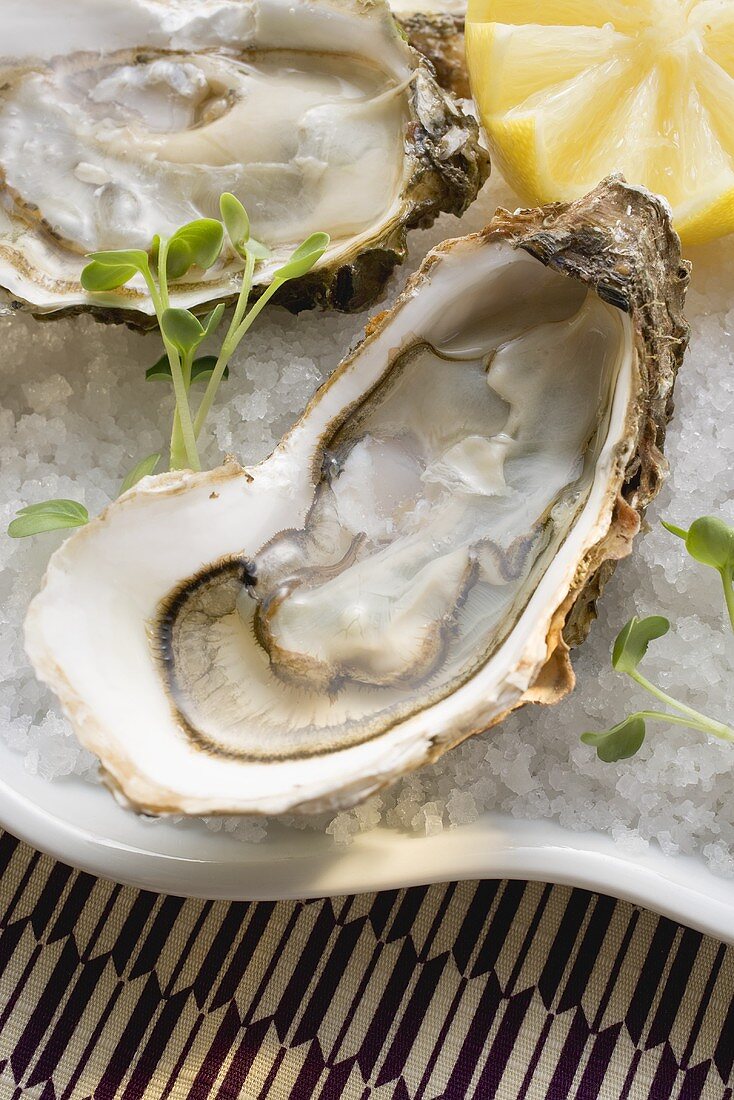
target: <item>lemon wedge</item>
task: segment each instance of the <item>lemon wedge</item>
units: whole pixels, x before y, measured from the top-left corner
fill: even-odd
[[[466,33],[467,62],[472,91],[498,167],[523,198],[532,202],[577,199],[613,170],[667,198],[673,209],[676,227],[687,245],[734,232],[734,4],[729,0],[469,0]]]

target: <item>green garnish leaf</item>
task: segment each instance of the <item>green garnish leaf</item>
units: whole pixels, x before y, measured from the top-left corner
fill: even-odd
[[[217,361],[217,356],[209,355],[196,358],[192,363],[191,380],[192,385],[198,382],[207,382],[211,376]],[[167,355],[164,354],[154,365],[146,370],[146,380],[171,380],[171,370]],[[224,368],[223,379],[229,379],[229,366]]]
[[[704,516],[695,520],[688,531],[662,520],[663,527],[685,541],[687,551],[697,561],[720,571],[734,565],[734,528],[716,516]]]
[[[117,289],[125,284],[137,273],[148,273],[148,256],[144,251],[135,249],[92,252],[88,256],[89,262],[83,269],[80,279],[83,288],[92,293]]]
[[[138,483],[144,477],[154,473],[161,460],[161,453],[155,453],[145,457],[132,468],[123,481],[118,494],[121,495]]]
[[[180,308],[170,308],[163,311],[160,324],[163,334],[182,356],[187,356],[198,347],[206,335],[206,331],[197,317],[188,310]]]
[[[732,627],[734,631],[734,528],[716,516],[704,516],[695,520],[687,532],[682,529],[663,521],[663,526],[672,533],[683,539],[688,553],[698,562],[717,570],[721,577],[726,605]]]
[[[693,521],[686,537],[686,549],[693,558],[701,563],[712,567],[720,571],[734,564],[734,529],[716,516],[705,516]]]
[[[188,310],[180,308],[165,309],[161,317],[160,325],[164,336],[176,348],[180,355],[186,356],[195,351],[205,338],[216,330],[222,318],[226,307],[221,303],[201,321]],[[146,377],[162,377],[160,370],[155,370],[153,374],[146,372]]]
[[[206,218],[188,223],[175,232],[168,243],[167,264],[168,275],[175,279],[182,277],[195,265],[204,270],[210,268],[219,257],[223,243],[223,226],[218,220]]]
[[[312,234],[296,248],[287,262],[274,272],[274,280],[282,282],[303,276],[311,269],[324,253],[330,242],[330,236],[323,232],[317,232]]]
[[[225,309],[224,303],[219,303],[203,320],[202,325],[206,336],[213,334],[219,325],[223,316]]]
[[[17,517],[9,524],[8,533],[12,538],[22,538],[47,531],[82,526],[89,522],[88,510],[76,501],[64,499],[53,499],[24,507],[17,512]]]
[[[252,255],[256,262],[260,262],[268,259],[271,255],[271,251],[263,244],[254,238],[250,238],[246,246],[246,252]]]
[[[590,732],[584,732],[580,738],[584,743],[595,746],[599,759],[608,763],[630,758],[638,751],[644,741],[646,730],[644,718],[639,714],[634,714],[606,731]]]
[[[172,374],[167,354],[164,353],[151,367],[146,370],[145,375],[146,380],[171,380]]]
[[[615,670],[626,673],[633,673],[645,655],[651,641],[665,635],[670,630],[670,622],[662,616],[649,616],[640,620],[634,615],[622,629],[615,640],[612,653],[612,665]]]
[[[105,266],[113,266],[126,265],[131,266],[142,272],[148,269],[148,255],[145,251],[138,249],[124,249],[122,250],[111,250],[92,252],[86,258]]]
[[[117,289],[124,285],[138,273],[138,269],[130,265],[103,265],[93,260],[83,268],[80,278],[83,289],[89,292],[103,292]]]
[[[217,356],[204,356],[195,359],[192,365],[191,381],[193,385],[195,382],[208,382],[213,372],[217,362]],[[229,378],[229,369],[226,365],[222,376],[225,380]]]
[[[223,193],[220,198],[220,210],[223,222],[232,245],[238,253],[242,252],[250,237],[250,224],[248,215],[242,203],[232,193]]]

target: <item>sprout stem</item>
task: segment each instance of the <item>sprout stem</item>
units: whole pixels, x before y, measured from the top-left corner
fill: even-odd
[[[734,631],[734,580],[732,566],[730,565],[720,571],[722,580],[727,608],[732,629]]]
[[[639,716],[647,719],[651,719],[679,725],[705,733],[712,733],[709,724],[698,723],[686,717],[674,715],[665,711],[646,710],[638,712]],[[731,740],[733,738],[728,736],[723,739]],[[724,736],[717,733],[716,736]]]
[[[253,274],[256,261],[254,255],[248,250],[245,257],[245,267],[241,289],[239,294],[234,313],[227,336],[236,329],[239,324],[246,309],[252,287]]]
[[[677,710],[687,717],[688,721],[684,723],[704,732],[728,741],[734,741],[734,730],[719,722],[709,718],[696,710],[681,703],[657,687],[636,670],[629,673],[632,679],[659,700]],[[672,715],[664,715],[665,719],[672,721],[677,720]]]
[[[176,404],[170,446],[170,468],[174,470],[188,467],[195,471],[201,470],[188,397],[188,387],[178,352],[163,334],[161,320],[163,311],[168,307],[169,300],[167,278],[167,259],[168,241],[162,239],[159,246],[158,267],[160,293],[152,296],[162,334],[163,341],[170,365]],[[188,374],[190,382],[190,364]]]
[[[271,283],[254,304],[237,329],[234,335],[234,351],[245,334],[264,307],[276,292],[283,285],[283,281],[275,277]]]
[[[246,308],[251,287],[255,263],[255,258],[248,252],[246,256],[246,264],[242,286],[233,317],[223,343],[215,366],[194,420],[194,436],[198,438],[213,403],[225,369],[247,330],[282,283],[275,279],[259,298],[242,321],[240,319]]]

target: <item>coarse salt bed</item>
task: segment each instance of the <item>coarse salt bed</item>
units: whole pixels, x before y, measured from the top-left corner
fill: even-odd
[[[338,845],[382,823],[423,836],[474,821],[485,809],[502,810],[520,818],[553,818],[568,829],[607,832],[627,851],[639,852],[656,842],[666,855],[699,852],[716,874],[734,875],[734,799],[731,795],[734,748],[675,727],[650,724],[647,742],[633,760],[606,766],[578,738],[583,729],[607,727],[650,699],[610,669],[609,652],[615,634],[632,613],[668,615],[676,629],[652,646],[644,664],[647,675],[682,700],[721,719],[733,715],[734,637],[725,623],[719,577],[688,559],[681,544],[658,526],[661,515],[685,526],[699,514],[714,513],[734,522],[734,277],[729,274],[730,240],[691,253],[695,268],[686,312],[692,326],[691,346],[677,387],[676,414],[666,443],[673,474],[648,516],[650,528],[608,585],[589,639],[573,657],[578,680],[576,691],[556,708],[525,707],[496,730],[464,742],[436,764],[411,775],[347,813],[283,819],[289,827],[325,829]],[[115,496],[124,473],[141,457],[160,448],[170,416],[170,393],[162,383],[144,382],[144,371],[159,355],[159,338],[99,324],[87,317],[40,323],[8,309],[0,317],[1,370],[0,397],[0,519],[3,529],[21,505],[51,497],[78,498],[95,514]],[[227,451],[250,463],[266,456],[359,334],[368,315],[302,314],[297,318],[271,306],[244,345],[209,422],[205,461],[214,466]],[[64,538],[62,532],[20,541],[0,536],[0,737],[24,757],[26,767],[48,779],[75,773],[96,782],[96,760],[78,745],[49,693],[35,682],[22,648],[22,623],[29,600],[38,588],[49,554]],[[446,216],[430,230],[412,235],[410,262],[392,279],[390,299],[435,242],[482,227],[499,203],[514,208],[517,203],[497,174],[462,221]],[[268,835],[266,819],[206,819],[206,826],[254,843]]]

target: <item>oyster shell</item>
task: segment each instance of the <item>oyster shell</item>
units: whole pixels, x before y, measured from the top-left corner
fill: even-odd
[[[247,204],[254,234],[274,249],[273,259],[257,268],[255,291],[264,287],[286,255],[313,230],[329,231],[333,243],[311,275],[283,292],[280,300],[296,309],[317,303],[349,311],[374,301],[394,265],[404,260],[408,228],[429,224],[440,211],[464,212],[489,172],[487,154],[478,144],[478,126],[437,85],[431,66],[405,43],[383,0],[314,0],[294,6],[281,0],[210,0],[206,3],[175,0],[111,0],[101,17],[99,0],[55,0],[51,10],[44,0],[12,0],[4,14],[0,61],[0,286],[38,314],[93,306],[129,321],[153,312],[142,280],[92,301],[78,285],[84,254],[99,248],[148,248],[154,233],[167,234],[193,217],[218,216],[219,193],[231,190]],[[187,308],[234,295],[238,262],[231,256],[212,271],[179,285],[173,299]]]
[[[430,60],[435,67],[439,84],[460,98],[470,98],[471,93],[466,65],[464,36],[466,9],[466,0],[392,0],[391,8],[405,32],[410,44]]]
[[[27,616],[26,645],[37,674],[55,690],[81,741],[99,756],[106,781],[129,805],[152,812],[278,812],[348,805],[500,719],[524,702],[553,703],[574,685],[567,649],[586,635],[598,593],[617,559],[629,553],[644,510],[667,471],[661,448],[688,331],[681,313],[688,276],[664,201],[612,177],[579,202],[511,214],[501,209],[483,232],[436,247],[391,310],[372,319],[363,342],[343,361],[269,459],[248,470],[231,461],[209,473],[176,472],[147,478],[59,548]]]

